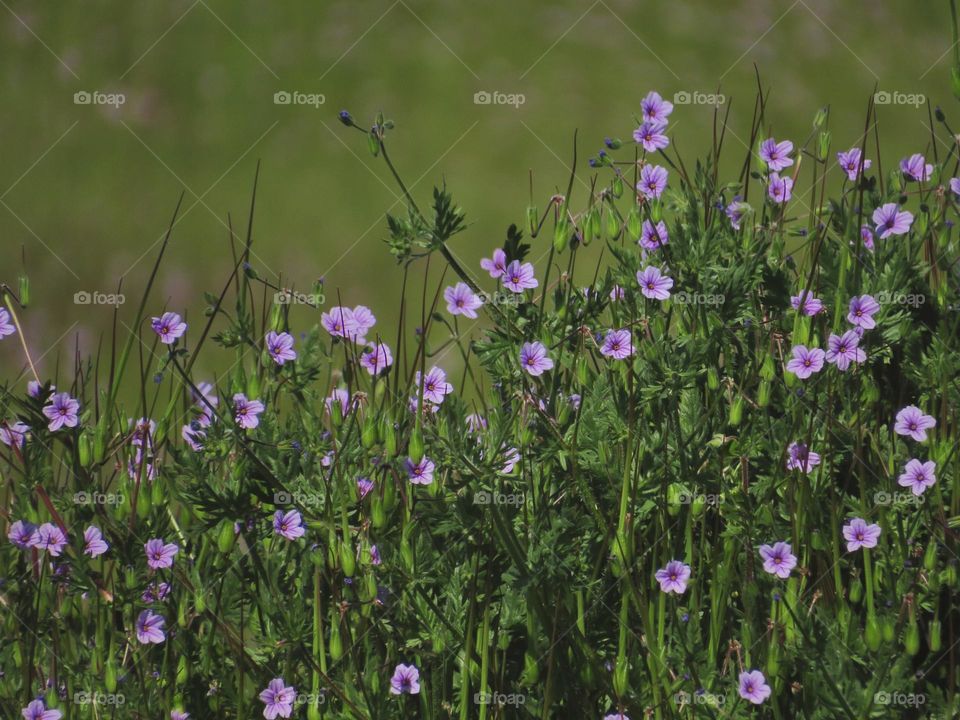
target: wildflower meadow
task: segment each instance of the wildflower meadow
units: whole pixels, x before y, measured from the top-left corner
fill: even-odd
[[[18,349],[23,368],[5,368],[0,420],[0,717],[45,720],[84,718],[350,718],[843,719],[958,716],[960,499],[960,245],[955,228],[960,202],[960,145],[947,109],[928,104],[929,131],[906,158],[886,155],[876,96],[862,92],[863,126],[831,127],[829,107],[812,113],[805,137],[779,135],[776,106],[760,82],[743,143],[730,138],[727,108],[678,107],[654,90],[636,93],[617,138],[571,138],[568,176],[534,179],[500,237],[477,237],[453,186],[415,193],[390,152],[416,132],[382,115],[363,119],[339,112],[341,138],[402,193],[405,207],[389,212],[380,234],[402,280],[396,326],[377,320],[385,310],[329,277],[309,288],[285,287],[257,268],[257,192],[265,180],[253,177],[248,218],[231,226],[232,272],[209,283],[200,317],[169,305],[155,288],[182,209],[177,205],[150,274],[90,356],[66,353],[52,373],[41,373],[25,331],[31,323],[30,276],[3,278],[0,343]],[[712,114],[712,149],[701,158],[686,156],[672,144],[672,126],[683,113]],[[458,259],[466,242],[487,248],[480,265]],[[200,373],[195,365],[211,354],[223,362],[215,372]],[[357,213],[381,214],[357,197]]]

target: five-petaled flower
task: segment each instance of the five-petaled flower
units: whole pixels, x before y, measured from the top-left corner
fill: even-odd
[[[67,393],[54,394],[43,408],[43,415],[49,420],[48,428],[52,433],[64,427],[76,427],[78,423],[78,416],[81,404]]]
[[[672,278],[661,274],[660,269],[654,266],[649,266],[637,273],[637,281],[644,296],[650,299],[665,300],[670,297],[670,290],[673,286],[674,282]]]
[[[419,694],[420,690],[419,675],[419,671],[415,665],[398,664],[395,669],[390,681],[390,693],[398,695],[401,694]]]
[[[936,481],[935,471],[936,465],[934,461],[930,461],[922,462],[917,459],[912,459],[905,465],[904,472],[898,477],[898,485],[909,488],[915,496],[920,496],[930,487],[934,485]]]
[[[661,591],[668,594],[673,593],[678,594],[682,594],[686,591],[687,585],[691,575],[691,570],[690,566],[678,560],[672,560],[667,563],[665,567],[659,570],[655,574],[655,578],[660,584]]]
[[[283,678],[274,678],[269,683],[267,687],[259,694],[259,698],[264,704],[263,716],[268,720],[274,720],[279,717],[284,718],[291,717],[296,699],[296,691],[294,686],[286,686]]]
[[[144,546],[148,566],[152,569],[170,568],[173,564],[175,555],[179,552],[179,546],[173,543],[165,543],[162,538],[154,538],[147,541]]]
[[[766,164],[768,169],[773,173],[777,173],[789,166],[793,165],[794,160],[788,156],[794,149],[793,143],[787,139],[778,143],[774,138],[768,138],[761,143],[760,152],[760,157]]]
[[[161,316],[151,318],[151,327],[158,336],[162,344],[172,344],[186,332],[187,328],[187,324],[182,319],[180,315],[174,312],[166,312]]]
[[[858,517],[852,519],[848,524],[843,527],[843,535],[847,542],[847,551],[852,552],[862,548],[875,548],[882,530],[878,524],[869,524],[863,519]]]
[[[825,353],[822,349],[816,348],[808,348],[803,345],[797,345],[792,348],[792,358],[787,362],[786,370],[794,374],[801,379],[807,379],[813,374],[819,372],[823,368],[825,357]]]
[[[936,426],[936,420],[932,416],[924,414],[918,407],[911,405],[900,410],[896,416],[894,429],[897,434],[910,437],[917,442],[924,442],[927,438],[926,431]]]
[[[467,284],[459,281],[455,286],[447,287],[444,292],[444,298],[447,303],[447,310],[453,315],[462,315],[473,320],[477,318],[477,310],[483,306],[483,300],[473,292]]]
[[[537,377],[554,367],[553,361],[549,356],[546,348],[541,342],[525,342],[520,351],[520,364],[523,370],[532,376]]]
[[[266,347],[268,353],[277,365],[284,365],[287,361],[291,361],[297,359],[297,353],[293,350],[294,338],[290,333],[285,332],[279,333],[272,331],[266,335],[265,341]]]
[[[739,696],[755,705],[761,704],[771,695],[772,691],[768,684],[762,672],[758,670],[741,672],[739,676]]]
[[[797,558],[792,552],[791,544],[784,542],[777,542],[772,546],[765,544],[760,546],[759,553],[763,561],[764,570],[768,573],[775,575],[779,578],[785,579],[789,576],[791,571],[797,564]]]

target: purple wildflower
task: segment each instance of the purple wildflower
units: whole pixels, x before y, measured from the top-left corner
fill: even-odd
[[[670,295],[669,289],[673,287],[673,279],[661,274],[659,268],[652,266],[648,266],[643,270],[638,272],[636,277],[641,289],[642,294],[649,299],[664,300],[668,299]]]
[[[419,672],[415,665],[398,664],[395,669],[390,681],[390,693],[398,695],[401,694],[419,694],[420,690],[419,677]]]
[[[37,528],[32,545],[40,550],[46,550],[52,557],[58,557],[68,542],[66,535],[60,527],[51,523],[44,523]]]
[[[894,430],[898,434],[904,436],[908,436],[918,442],[922,442],[927,439],[926,430],[930,429],[936,426],[936,421],[932,416],[926,415],[917,407],[911,405],[902,409],[897,413]]]
[[[536,377],[553,368],[554,364],[552,360],[548,355],[547,349],[541,342],[524,343],[520,352],[520,364],[523,370],[532,376]]]
[[[514,447],[505,448],[504,460],[504,464],[500,472],[503,474],[511,474],[521,459],[521,455],[519,449]]]
[[[370,309],[363,305],[359,305],[348,311],[346,316],[345,337],[349,338],[358,344],[362,344],[366,343],[366,334],[376,325],[376,318]]]
[[[324,400],[327,413],[331,413],[335,404],[339,405],[342,417],[348,415],[350,404],[350,395],[347,389],[337,388],[332,391],[330,396]]]
[[[812,317],[823,311],[825,307],[822,301],[814,296],[810,291],[805,291],[797,296],[791,296],[791,306],[794,310],[798,310],[804,315]]]
[[[238,426],[245,429],[252,429],[257,427],[259,423],[259,415],[264,412],[265,406],[259,400],[250,400],[242,393],[236,393],[232,399],[234,411],[234,419]]]
[[[686,591],[687,583],[691,575],[691,570],[690,566],[678,560],[671,560],[666,566],[655,573],[655,578],[660,584],[661,592],[670,593],[682,594]]]
[[[484,417],[477,413],[472,413],[466,417],[465,421],[469,433],[474,434],[482,431],[487,428],[487,421]]]
[[[515,260],[508,265],[502,280],[504,287],[515,293],[522,293],[527,289],[537,288],[538,282],[534,275],[534,266],[530,263],[525,263],[521,265],[520,261]]]
[[[625,289],[618,285],[614,285],[609,294],[609,298],[611,302],[617,302],[623,300],[625,297]]]
[[[871,216],[881,240],[893,235],[901,235],[908,232],[914,219],[913,215],[908,211],[898,211],[899,207],[896,203],[888,203],[875,209]]]
[[[34,398],[40,398],[42,392],[44,387],[41,383],[35,380],[28,381],[27,392],[28,396]],[[52,392],[55,390],[55,386],[51,385],[48,391]]]
[[[853,518],[848,524],[844,526],[842,531],[844,537],[847,541],[847,549],[850,553],[861,548],[871,548],[876,547],[878,539],[881,533],[881,529],[879,525],[875,524],[868,524],[861,518]]]
[[[741,672],[739,676],[739,693],[740,697],[756,705],[762,704],[772,693],[771,688],[767,685],[766,680],[762,672],[757,670],[746,672]]]
[[[161,316],[151,318],[151,327],[159,337],[162,344],[172,344],[185,333],[188,324],[184,322],[179,314],[172,312],[167,312]]]
[[[476,310],[483,306],[483,300],[475,294],[467,284],[459,281],[455,286],[446,288],[444,292],[444,297],[447,303],[447,310],[453,315],[462,315],[473,320],[477,318]]]
[[[136,621],[136,634],[138,641],[142,644],[156,644],[163,643],[166,638],[164,631],[165,623],[165,618],[149,609],[146,609],[140,613]]]
[[[601,354],[614,359],[621,360],[631,356],[635,351],[632,341],[632,335],[629,329],[621,329],[617,330],[610,330],[607,334],[600,349]]]
[[[924,182],[929,180],[933,171],[933,165],[925,162],[925,158],[921,154],[917,153],[907,158],[903,158],[900,162],[900,168],[907,180],[911,181]]]
[[[51,397],[48,405],[44,406],[43,411],[44,416],[49,420],[48,428],[52,433],[63,427],[76,427],[78,423],[78,415],[81,404],[67,393],[59,393]]]
[[[955,195],[960,196],[960,178],[952,178],[949,182],[949,186],[951,190]]]
[[[750,208],[748,204],[742,201],[742,196],[735,196],[732,201],[725,209],[725,214],[730,221],[731,225],[734,230],[740,230],[742,219]]]
[[[446,374],[440,367],[433,366],[422,379],[423,391],[423,396],[425,400],[437,405],[441,404],[444,400],[446,395],[453,391],[453,386],[446,381]],[[421,384],[421,374],[418,370],[415,381],[418,390]]]
[[[375,486],[374,482],[364,477],[357,477],[357,489],[360,500],[362,500],[373,490]]]
[[[813,374],[819,372],[822,368],[824,363],[825,355],[824,351],[818,348],[813,348],[809,349],[803,345],[797,345],[792,348],[792,359],[787,362],[786,370],[794,374],[801,379],[809,378]]]
[[[647,122],[661,123],[665,124],[674,107],[673,103],[663,99],[660,94],[655,91],[650,91],[641,102],[641,109],[643,120]]]
[[[291,717],[296,696],[295,686],[285,686],[283,678],[275,678],[269,682],[268,686],[260,693],[259,698],[265,705],[263,716],[268,720],[273,720],[278,717],[287,718]]]
[[[43,699],[35,699],[28,704],[21,712],[22,717],[26,720],[60,720],[62,713],[56,709],[47,709]]]
[[[89,526],[84,533],[84,546],[83,553],[88,555],[93,559],[105,553],[110,548],[107,542],[103,539],[101,530],[95,526]]]
[[[860,234],[865,248],[872,251],[875,247],[873,230],[867,225],[865,224],[861,226]]]
[[[161,582],[157,583],[150,583],[141,595],[142,600],[146,603],[151,604],[155,602],[161,602],[167,598],[171,589],[170,583],[166,582]]]
[[[498,279],[506,273],[507,265],[507,259],[504,250],[497,248],[490,259],[485,258],[480,261],[481,268],[487,271],[492,279]]]
[[[664,133],[666,127],[666,123],[660,122],[643,122],[633,133],[634,140],[638,143],[641,144],[646,152],[655,152],[669,146],[669,139]]]
[[[923,494],[927,488],[932,487],[936,481],[935,472],[936,466],[935,462],[931,461],[922,462],[917,459],[911,459],[906,465],[903,472],[898,479],[898,485],[910,488],[914,495],[919,496]]]
[[[276,510],[273,521],[274,532],[291,541],[303,536],[305,532],[302,522],[301,514],[295,510],[290,510],[286,512],[282,510]]]
[[[790,544],[785,542],[777,542],[772,546],[764,544],[760,546],[759,553],[763,561],[764,570],[768,573],[773,574],[782,579],[789,577],[791,571],[797,564],[797,560],[796,556],[792,554],[792,549]]]
[[[364,367],[370,375],[375,376],[393,364],[393,358],[389,347],[378,341],[375,346],[368,347],[364,353],[360,358],[360,365]]]
[[[631,720],[626,714],[619,712],[605,715],[603,720]]]
[[[370,546],[369,551],[370,563],[375,566],[378,566],[382,564],[382,559],[379,551],[377,546],[374,544]]]
[[[836,366],[839,371],[846,371],[852,362],[859,363],[865,362],[867,357],[865,351],[858,347],[860,338],[855,330],[848,330],[841,337],[831,333],[828,339],[825,357],[826,361]]]
[[[8,528],[8,539],[17,547],[21,549],[27,549],[35,545],[37,527],[28,521],[18,520]]]
[[[660,165],[644,165],[640,172],[640,178],[636,187],[639,193],[648,199],[655,199],[660,197],[666,187],[668,180],[668,171]]]
[[[839,165],[846,173],[850,181],[856,181],[861,173],[861,170],[866,171],[871,167],[872,161],[868,159],[863,159],[861,168],[862,151],[858,148],[853,148],[845,152],[837,152],[837,160]]]
[[[154,538],[147,541],[144,546],[148,566],[154,570],[171,567],[174,561],[174,557],[179,551],[179,547],[173,543],[169,543],[165,544],[163,539],[159,538]]]
[[[189,712],[182,711],[182,710],[175,709],[170,711],[170,720],[189,720],[190,716]]]
[[[6,309],[0,308],[0,339],[16,332],[16,328],[12,323],[10,314]]]
[[[799,469],[809,474],[815,467],[819,465],[821,459],[819,454],[812,451],[803,443],[792,442],[788,447],[788,454],[785,467],[789,470]]]
[[[792,178],[788,176],[781,177],[778,173],[775,172],[770,174],[769,178],[768,195],[775,203],[780,204],[786,203],[791,199],[794,182]]]
[[[669,242],[669,234],[665,223],[661,220],[654,226],[649,220],[645,220],[642,225],[641,235],[638,242],[644,249],[651,250],[655,250]]]
[[[435,464],[430,458],[423,456],[419,462],[414,462],[409,456],[404,463],[408,473],[408,478],[411,484],[420,485],[428,485],[432,483],[435,468]]]
[[[876,328],[876,322],[873,317],[880,309],[879,303],[871,296],[866,294],[861,296],[856,296],[851,299],[849,305],[849,311],[847,317],[848,322],[865,330]]]
[[[266,336],[265,341],[267,351],[277,365],[284,365],[287,361],[291,361],[297,359],[297,353],[293,350],[294,338],[291,334],[286,332],[278,333],[271,331]]]
[[[793,151],[794,147],[792,142],[788,140],[777,143],[774,138],[768,138],[761,144],[760,151],[760,156],[772,173],[777,173],[789,166],[793,165],[794,160],[788,156]]]
[[[348,326],[352,326],[353,320],[353,314],[350,309],[339,306],[332,307],[330,313],[321,313],[321,324],[331,336],[348,338]]]
[[[18,448],[22,448],[25,441],[26,435],[30,430],[29,426],[19,421],[15,421],[12,425],[5,422],[0,426],[0,442],[10,447]]]

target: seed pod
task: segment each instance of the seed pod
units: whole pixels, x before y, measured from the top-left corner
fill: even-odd
[[[668,504],[667,509],[670,516],[675,517],[679,515],[681,509],[681,505],[687,497],[682,485],[678,483],[673,483],[668,486],[667,495]]]
[[[555,226],[553,242],[554,251],[559,254],[563,252],[566,248],[569,240],[570,232],[570,227],[569,222],[566,217],[566,209],[561,207],[561,215]]]
[[[606,217],[605,228],[606,235],[608,239],[615,240],[619,237],[621,230],[621,225],[619,219],[611,208],[607,213]]]
[[[528,651],[524,655],[524,668],[521,677],[521,685],[528,686],[533,686],[537,684],[540,675],[539,670],[539,666],[536,657]]]
[[[539,216],[538,209],[534,206],[528,206],[527,211],[528,230],[530,235],[534,236],[537,232],[539,221]]]
[[[642,220],[638,206],[634,206],[630,211],[627,217],[626,226],[629,238],[636,243],[640,239],[642,231]]]
[[[104,415],[98,423],[95,430],[93,444],[93,459],[98,464],[104,462],[106,451],[106,415]]]
[[[371,519],[372,523],[375,528],[382,528],[386,525],[387,515],[383,500],[377,492],[374,492],[371,502]]]
[[[380,143],[374,132],[370,132],[367,137],[368,143],[368,149],[373,157],[377,157],[379,153]]]
[[[384,481],[383,492],[383,496],[384,508],[387,513],[391,512],[396,507],[397,497],[397,490],[393,478],[388,476]]]
[[[908,655],[914,656],[919,652],[920,646],[920,633],[918,625],[911,609],[911,615],[907,625],[904,640],[904,648]]]
[[[935,653],[940,651],[942,647],[942,624],[938,617],[930,622],[928,630],[928,644],[931,652]]]
[[[612,192],[614,197],[619,198],[623,195],[624,189],[623,179],[621,174],[618,171],[612,184]]]
[[[179,659],[175,679],[175,686],[181,686],[186,684],[189,674],[189,668],[186,655],[181,655]]]
[[[407,532],[404,532],[401,538],[400,551],[401,558],[404,569],[413,575],[415,562],[414,551],[409,539]]]
[[[112,694],[116,692],[117,684],[117,674],[116,661],[112,650],[108,656],[104,673],[104,685],[108,693]]]
[[[957,584],[957,567],[955,562],[949,562],[942,574],[942,578],[944,583],[951,587],[955,587]]]
[[[772,385],[769,381],[763,380],[759,386],[757,396],[757,405],[760,407],[767,407],[770,401]]]
[[[330,627],[329,650],[331,658],[334,662],[338,661],[343,655],[343,645],[340,630],[340,619],[335,607],[331,611]]]
[[[831,142],[831,135],[830,131],[821,131],[818,137],[818,160],[825,162],[828,156]]]
[[[859,604],[863,596],[863,585],[859,578],[855,578],[851,583],[848,594],[849,600],[853,603]]]
[[[78,458],[81,466],[89,469],[92,459],[92,443],[90,434],[85,431],[80,434],[78,441]]]
[[[364,421],[361,433],[361,441],[364,448],[369,450],[371,448],[375,445],[377,438],[377,427],[372,413],[368,413]]]
[[[258,398],[260,394],[260,382],[258,374],[254,372],[250,376],[247,383],[246,392],[247,397],[252,400]]]
[[[882,638],[885,643],[892,643],[895,639],[896,633],[896,629],[894,617],[891,615],[886,615],[883,619],[881,625]]]
[[[770,381],[774,379],[776,374],[776,369],[773,355],[767,354],[762,365],[759,373],[760,377],[764,380]]]
[[[228,554],[234,547],[236,539],[236,535],[233,521],[225,520],[221,522],[218,534],[218,548],[222,554]]]
[[[418,426],[412,431],[408,447],[408,454],[413,463],[419,463],[423,457],[424,451],[424,442],[422,434]]]
[[[167,498],[166,498],[163,484],[160,478],[152,481],[150,485],[151,491],[151,507],[162,507],[165,503]]]
[[[391,458],[396,456],[398,451],[397,435],[392,422],[385,421],[382,430],[382,440],[384,448],[384,452],[387,458]]]
[[[356,560],[353,546],[349,537],[345,537],[339,544],[339,550],[341,563],[345,577],[353,577],[356,566]]]
[[[588,210],[583,221],[583,241],[584,245],[589,245],[592,240],[600,236],[600,230],[601,226],[599,209],[595,206]]]
[[[932,572],[936,569],[937,555],[937,542],[931,539],[925,551],[923,562],[924,567],[928,572]]]
[[[707,369],[706,380],[708,389],[715,391],[720,387],[720,382],[718,373],[716,367],[708,367]]]
[[[30,304],[30,285],[28,277],[22,274],[18,276],[19,294],[19,300],[21,305],[25,308]]]
[[[319,707],[319,699],[315,699],[308,705],[307,714],[307,720],[322,720],[322,713]]]
[[[179,627],[184,628],[188,627],[188,621],[187,612],[188,606],[186,602],[179,602],[177,609],[177,623]]]
[[[200,614],[204,613],[206,608],[206,599],[205,594],[202,589],[197,589],[194,595],[194,607],[199,615]]]
[[[734,399],[730,407],[728,421],[732,427],[736,427],[740,425],[742,420],[744,400],[742,396],[738,394]]]
[[[882,632],[879,624],[875,616],[868,616],[865,631],[865,641],[868,648],[871,652],[875,652],[880,648],[882,637]]]
[[[585,386],[589,383],[590,370],[587,361],[585,357],[581,357],[577,362],[576,369],[578,385]]]
[[[619,655],[616,661],[614,672],[613,683],[614,692],[619,697],[625,696],[629,689],[629,668],[627,660],[625,656]]]

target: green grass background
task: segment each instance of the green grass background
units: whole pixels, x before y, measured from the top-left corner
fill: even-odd
[[[368,154],[362,136],[341,126],[335,116],[344,107],[366,125],[380,109],[397,122],[391,154],[418,196],[426,200],[432,185],[446,180],[467,213],[470,229],[455,241],[454,251],[471,267],[500,240],[509,222],[522,222],[532,168],[537,204],[565,184],[574,128],[579,130],[581,162],[600,148],[605,135],[629,138],[642,96],[652,88],[671,98],[676,91],[722,91],[732,104],[732,134],[746,136],[756,87],[754,64],[771,93],[768,114],[776,137],[806,138],[816,107],[831,105],[834,151],[850,146],[862,131],[866,100],[874,88],[925,95],[951,113],[949,8],[946,2],[887,3],[678,0],[668,3],[622,0],[558,0],[554,2],[342,1],[268,3],[245,0],[178,0],[160,3],[85,2],[48,3],[2,0],[0,11],[0,78],[5,106],[0,115],[0,280],[11,282],[25,265],[33,285],[33,304],[24,316],[31,344],[46,373],[70,360],[74,336],[87,351],[110,326],[110,310],[72,304],[77,290],[112,291],[123,278],[127,321],[181,190],[188,210],[178,225],[157,285],[156,304],[183,310],[199,325],[203,290],[217,290],[230,267],[226,218],[244,228],[256,161],[263,160],[254,239],[258,271],[304,288],[319,276],[349,304],[366,303],[386,325],[395,319],[401,274],[384,247],[383,211],[402,207],[383,165]],[[879,109],[886,160],[928,148],[927,110],[890,106]],[[688,161],[710,145],[710,109],[690,106],[675,109],[671,134]],[[127,102],[118,110],[73,104],[75,91],[123,92]],[[273,94],[281,89],[324,94],[320,109],[274,105]],[[525,94],[523,107],[477,106],[472,100],[479,89]],[[0,359],[15,372],[23,362],[9,340],[0,349]],[[732,135],[727,141],[731,173],[742,161],[740,142]]]

